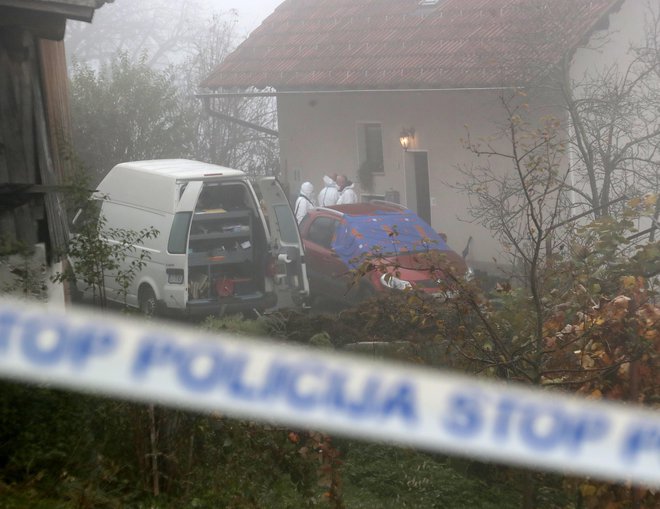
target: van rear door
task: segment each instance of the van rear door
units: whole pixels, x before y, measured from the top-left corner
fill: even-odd
[[[283,307],[288,299],[297,305],[306,302],[309,295],[309,287],[304,256],[304,250],[294,214],[283,190],[275,177],[264,177],[256,181],[256,187],[262,201],[262,209],[265,214],[271,240],[271,253],[276,259],[276,269],[275,282],[279,305]]]
[[[188,258],[188,239],[191,221],[197,201],[203,187],[203,181],[185,181],[177,182],[175,212],[167,241],[167,262],[165,268],[165,274],[161,275],[163,283],[161,299],[165,301],[168,306],[180,309],[185,309],[189,299],[188,290],[189,277]]]

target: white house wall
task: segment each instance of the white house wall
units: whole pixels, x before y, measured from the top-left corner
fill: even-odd
[[[570,76],[572,80],[579,83],[615,64],[622,70],[632,61],[633,55],[629,48],[643,44],[645,35],[644,28],[646,23],[645,18],[650,14],[649,7],[659,12],[658,4],[654,4],[654,0],[625,0],[620,9],[610,14],[607,28],[596,32],[586,46],[577,50],[572,62]]]
[[[468,260],[474,267],[496,272],[498,265],[507,265],[500,246],[489,231],[470,221],[467,197],[450,187],[463,179],[457,168],[483,162],[467,150],[462,142],[468,128],[473,139],[493,135],[506,118],[499,99],[504,94],[510,95],[511,91],[472,91],[394,92],[281,94],[278,99],[282,179],[289,184],[292,195],[297,193],[303,181],[313,182],[316,193],[322,188],[322,175],[336,172],[356,181],[359,162],[358,147],[358,125],[365,123],[381,123],[382,129],[385,174],[375,176],[373,190],[362,193],[384,194],[391,189],[400,191],[401,203],[414,208],[414,204],[406,203],[404,168],[406,156],[399,143],[399,136],[403,128],[414,127],[415,139],[410,151],[419,150],[428,152],[432,227],[447,234],[449,244],[460,253],[465,247],[469,238],[473,239]],[[493,165],[505,171],[511,169],[501,160],[492,160]]]

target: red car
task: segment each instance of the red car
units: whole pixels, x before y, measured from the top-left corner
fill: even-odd
[[[448,247],[444,239],[413,212],[397,204],[379,201],[375,202],[315,208],[309,212],[300,225],[300,231],[303,238],[311,295],[343,302],[357,302],[381,292],[414,289],[443,298],[452,297],[456,288],[448,274],[449,270],[455,276],[463,277],[470,274],[463,258]],[[364,265],[370,261],[374,266],[355,284],[352,270]]]

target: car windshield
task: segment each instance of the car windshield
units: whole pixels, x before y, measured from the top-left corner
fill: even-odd
[[[415,214],[410,212],[382,212],[375,215],[344,216],[342,221],[338,224],[332,247],[341,259],[346,263],[353,266],[360,263],[360,259],[369,254],[377,253],[387,255],[426,252],[430,250],[449,250],[447,244],[431,227]]]

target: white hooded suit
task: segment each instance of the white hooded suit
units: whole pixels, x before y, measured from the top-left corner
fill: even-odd
[[[298,225],[303,220],[308,211],[315,207],[314,196],[313,197],[314,186],[309,182],[305,182],[301,185],[300,194],[295,203],[294,212]]]
[[[318,197],[318,202],[319,206],[324,207],[331,206],[337,204],[339,197],[339,190],[336,182],[329,177],[324,175],[323,180],[325,187],[319,192]]]
[[[358,202],[358,198],[357,194],[354,189],[354,184],[352,183],[345,187],[340,193],[339,198],[337,202],[338,205],[343,204],[352,204]]]

